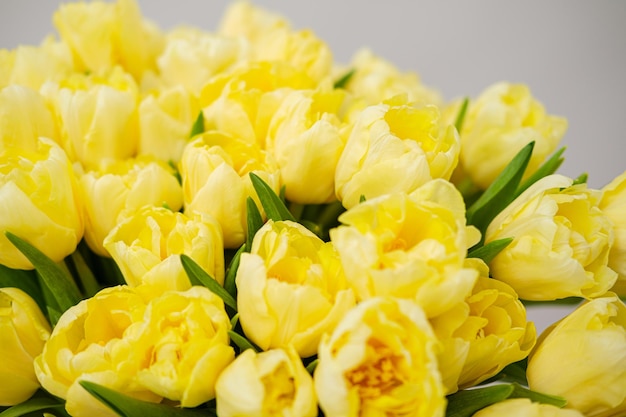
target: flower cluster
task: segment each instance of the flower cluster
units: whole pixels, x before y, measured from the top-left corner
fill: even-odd
[[[165,32],[142,16],[135,0],[63,4],[53,16],[58,33],[38,45],[0,51],[0,354],[0,404],[16,416],[38,411],[57,416],[291,416],[304,417],[411,416],[619,416],[626,412],[626,307],[621,299],[626,293],[626,171],[600,191],[587,187],[585,176],[573,179],[557,174],[564,150],[557,147],[567,128],[566,119],[548,113],[525,85],[500,82],[475,98],[448,102],[411,72],[406,74],[369,50],[358,51],[347,66],[334,62],[330,48],[311,31],[294,29],[285,18],[243,2],[232,3],[215,33],[185,26]],[[579,302],[574,312],[539,335],[525,314],[528,302]]]

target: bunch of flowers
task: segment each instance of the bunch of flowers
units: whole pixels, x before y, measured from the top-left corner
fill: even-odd
[[[564,118],[548,114],[525,86],[502,82],[489,87],[477,98],[446,102],[413,73],[404,73],[370,51],[359,51],[348,65],[335,64],[329,47],[311,31],[293,29],[285,19],[244,2],[232,3],[215,33],[184,26],[165,33],[142,16],[134,0],[65,4],[53,15],[59,38],[51,37],[39,45],[0,51],[0,405],[10,417],[39,412],[59,416],[428,416],[623,416],[626,412],[626,308],[621,298],[626,292],[626,172],[599,191],[587,187],[585,176],[573,179],[555,173],[563,159],[558,145],[568,126]],[[573,301],[579,304],[571,314],[539,335],[525,313],[528,302]]]

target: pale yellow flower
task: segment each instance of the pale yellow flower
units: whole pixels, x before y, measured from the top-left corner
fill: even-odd
[[[512,288],[503,282],[489,278],[487,266],[480,259],[467,259],[468,266],[476,268],[480,271],[480,275],[470,295],[461,303],[441,315],[430,320],[435,333],[442,344],[443,348],[438,354],[439,368],[448,393],[456,392],[458,388],[472,387],[498,373],[509,364],[524,359],[535,344],[536,334],[534,323],[527,321],[525,308]]]
[[[58,263],[74,251],[83,234],[84,225],[77,183],[72,167],[64,151],[50,139],[40,138],[36,149],[32,150],[10,147],[0,150],[0,202],[0,249],[0,263],[10,268],[25,269],[33,269],[32,265],[5,236],[3,232],[8,231],[27,241],[53,260]]]
[[[154,94],[149,95],[143,98],[138,108],[139,122],[139,139],[137,153],[141,155],[150,155],[166,162],[172,161],[176,163],[180,160],[184,148],[188,142],[192,127],[200,111],[197,100],[181,86],[159,90]]]
[[[200,103],[203,108],[205,130],[218,130],[252,143],[257,143],[264,149],[268,127],[274,114],[284,99],[292,90],[307,89],[314,89],[316,85],[303,71],[284,62],[255,62],[243,66],[230,73],[215,77],[205,85],[200,94]]]
[[[607,266],[613,235],[612,223],[598,207],[600,192],[587,188],[585,184],[572,185],[572,180],[560,175],[551,175],[540,180],[530,187],[500,213],[488,226],[485,237],[486,243],[503,238],[515,238],[512,242],[490,262],[492,276],[511,285],[523,300],[552,300],[571,296],[594,297],[601,295],[612,287],[618,274]]]
[[[432,105],[420,105],[407,102],[406,96],[398,96],[385,103],[371,106],[363,110],[357,118],[337,166],[335,178],[336,195],[346,208],[350,208],[359,203],[361,196],[370,199],[381,195],[397,192],[410,193],[425,183],[436,178],[449,179],[458,161],[459,147],[459,140],[454,126],[442,124],[438,108]]]
[[[9,406],[18,404],[30,398],[40,386],[35,374],[33,364],[34,358],[41,354],[45,343],[49,338],[51,329],[46,319],[36,303],[30,296],[20,289],[4,287],[0,289],[0,356],[2,360],[0,364],[0,406]]]
[[[12,50],[0,50],[0,88],[10,85],[19,85],[30,88],[36,91],[47,81],[58,81],[70,75],[74,68],[71,52],[67,45],[54,39],[55,38],[49,35],[39,46],[21,45]]]
[[[583,414],[576,410],[560,408],[553,405],[534,402],[526,398],[517,398],[513,399],[508,399],[494,404],[482,409],[471,416],[474,417],[561,417],[584,417]]]
[[[294,90],[285,99],[274,115],[268,129],[267,147],[274,156],[280,169],[282,182],[285,187],[285,196],[290,201],[302,204],[321,204],[335,201],[335,170],[345,144],[347,127],[340,119],[340,108],[346,100],[346,93],[340,90],[327,91],[319,90]]]
[[[236,1],[231,3],[225,11],[219,25],[218,33],[222,35],[234,37],[241,36],[249,40],[253,41],[261,38],[264,34],[277,28],[286,27],[290,27],[289,23],[284,17],[255,6],[247,1]]]
[[[488,187],[505,167],[521,149],[532,141],[536,142],[525,174],[529,177],[556,148],[567,129],[567,120],[562,117],[546,114],[543,106],[531,94],[527,86],[520,84],[513,84],[501,82],[493,85],[487,89],[475,100],[470,102],[460,135],[462,144],[461,148],[460,161],[464,171],[476,185],[484,189]]]
[[[251,196],[259,208],[261,206],[248,174],[252,172],[260,177],[277,193],[279,192],[280,176],[278,168],[271,155],[261,150],[258,145],[218,131],[210,131],[201,135],[185,147],[180,165],[180,171],[183,183],[185,213],[207,213],[216,219],[222,228],[224,244],[228,249],[240,246],[245,240],[247,229],[246,199]]]
[[[157,61],[160,75],[166,86],[182,86],[193,94],[197,94],[208,81],[214,76],[228,71],[247,59],[249,55],[249,46],[242,38],[214,35],[197,29],[184,27],[176,29],[167,34],[165,48]]]
[[[330,332],[355,303],[353,291],[348,289],[338,255],[331,243],[326,243],[298,223],[268,221],[255,235],[250,254],[242,254],[236,280],[238,292],[238,310],[242,327],[248,338],[263,349],[293,346],[300,356],[307,357],[315,354],[321,337],[326,332]]]
[[[161,33],[154,24],[144,19],[135,0],[118,0],[115,4],[98,1],[87,3],[72,3],[62,4],[53,16],[53,20],[62,40],[71,48],[78,71],[97,71],[108,70],[117,65],[121,65],[138,80],[145,71],[155,68],[155,59],[161,51],[163,42]]]
[[[131,287],[146,286],[158,293],[169,290],[187,290],[191,285],[180,261],[180,255],[185,254],[191,258],[219,283],[223,283],[224,275],[224,257],[221,230],[216,221],[207,215],[188,216],[162,207],[145,206],[120,222],[105,239],[103,244],[119,267],[126,281]]]
[[[136,347],[128,343],[124,338],[124,334],[132,323],[142,320],[146,306],[145,302],[139,294],[126,287],[113,287],[102,290],[93,297],[83,301],[67,310],[58,321],[40,356],[35,359],[35,372],[39,381],[44,389],[53,395],[66,400],[66,409],[70,415],[77,417],[97,416],[110,417],[118,415],[78,385],[80,380],[91,381],[118,391],[135,398],[158,403],[162,398],[140,386],[134,380],[139,363],[133,360],[132,354]]]
[[[81,190],[81,197],[85,211],[85,240],[93,251],[102,256],[111,256],[102,244],[105,238],[124,216],[138,210],[147,205],[153,205],[159,207],[166,207],[174,211],[181,210],[183,202],[182,188],[173,174],[171,169],[164,163],[148,158],[119,161],[105,166],[99,171],[92,171],[82,174],[79,178],[79,183]]]
[[[622,296],[626,296],[626,216],[623,214],[626,213],[626,171],[613,180],[602,189],[603,193],[599,206],[603,213],[610,219],[613,224],[614,240],[609,253],[609,259],[608,263],[609,267],[618,273],[618,278],[612,290]]]
[[[16,85],[11,85],[0,90],[0,149],[10,146],[15,146],[32,151],[36,149],[39,136],[55,140],[58,140],[57,128],[51,113],[40,94],[27,87]]]
[[[463,263],[468,246],[475,243],[475,229],[466,227],[464,203],[460,194],[451,183],[444,180],[435,180],[425,184],[410,195],[400,193],[390,194],[366,201],[350,209],[339,217],[342,225],[330,231],[331,240],[339,252],[348,282],[361,300],[376,296],[388,295],[415,300],[425,311],[428,317],[434,317],[463,301],[470,292],[478,274],[476,270],[464,267]]]
[[[103,162],[128,158],[134,156],[137,150],[138,134],[137,106],[138,102],[137,85],[130,76],[118,67],[105,76],[76,74],[59,83],[48,82],[42,87],[41,92],[54,112],[60,131],[60,142],[72,161],[79,161],[86,169],[97,170]]]
[[[250,349],[243,352],[220,374],[215,387],[217,404],[217,414],[221,417],[235,417],[239,416],[256,417],[275,416],[314,417],[318,415],[317,404],[312,378],[304,367],[298,354],[291,348],[275,349],[257,353]]]
[[[370,50],[365,48],[358,51],[353,57],[350,65],[345,71],[354,69],[354,73],[345,88],[357,97],[363,98],[368,105],[376,105],[398,94],[408,94],[408,101],[441,106],[443,102],[443,98],[439,92],[423,84],[417,74],[413,72],[402,72],[392,63],[375,54]]]
[[[564,397],[567,401],[566,407],[579,410],[586,416],[600,416],[621,415],[626,409],[626,305],[613,293],[608,293],[603,296],[584,303],[566,317],[546,330],[541,336],[538,345],[531,354],[528,365],[527,376],[530,388],[537,391]]]
[[[133,347],[132,360],[137,367],[136,381],[139,386],[170,400],[180,402],[181,407],[195,407],[215,397],[215,382],[220,373],[235,358],[234,350],[229,344],[228,332],[231,327],[222,299],[205,287],[195,286],[186,291],[168,292],[148,301],[143,319],[128,328],[123,337]]]
[[[320,344],[318,356],[319,362],[314,374],[315,387],[321,409],[327,417],[384,415],[390,417],[398,416],[435,417],[444,415],[446,401],[435,355],[436,340],[422,310],[414,302],[389,298],[373,298],[360,303],[346,315],[331,335],[325,336]]]

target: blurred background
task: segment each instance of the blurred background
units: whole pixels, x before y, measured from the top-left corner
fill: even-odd
[[[401,0],[381,1],[337,0],[296,1],[274,0],[254,0],[254,4],[286,16],[297,29],[311,29],[331,46],[336,61],[346,64],[359,48],[366,47],[394,63],[401,69],[418,73],[424,83],[438,89],[448,99],[465,96],[474,97],[491,84],[501,80],[527,84],[536,98],[543,103],[548,113],[564,116],[569,120],[569,128],[562,142],[567,149],[560,173],[572,177],[587,171],[590,187],[600,188],[626,169],[626,1],[602,1],[567,0],[508,2],[497,0],[477,0],[470,2],[458,0],[425,1]],[[47,35],[54,32],[51,16],[61,2],[54,0],[0,0],[0,48],[13,48],[21,44],[37,44]],[[230,2],[225,0],[138,0],[144,15],[165,30],[180,25],[192,25],[208,31],[215,30],[224,11]],[[540,329],[567,313],[572,306],[531,308],[531,315]]]

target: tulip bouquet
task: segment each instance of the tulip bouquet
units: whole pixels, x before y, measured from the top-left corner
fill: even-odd
[[[189,416],[421,416],[425,417],[558,416],[626,416],[626,306],[621,298],[626,294],[626,172],[600,190],[588,188],[585,176],[573,179],[556,173],[565,151],[557,147],[568,126],[565,119],[547,113],[525,85],[498,82],[475,98],[445,102],[437,92],[368,50],[359,51],[348,65],[335,64],[328,46],[310,31],[294,29],[284,18],[241,1],[231,4],[215,33],[185,26],[165,32],[143,17],[134,0],[65,4],[53,16],[58,33],[39,44],[0,52],[0,416]],[[571,314],[539,335],[525,314],[528,304],[557,300],[578,304]]]

